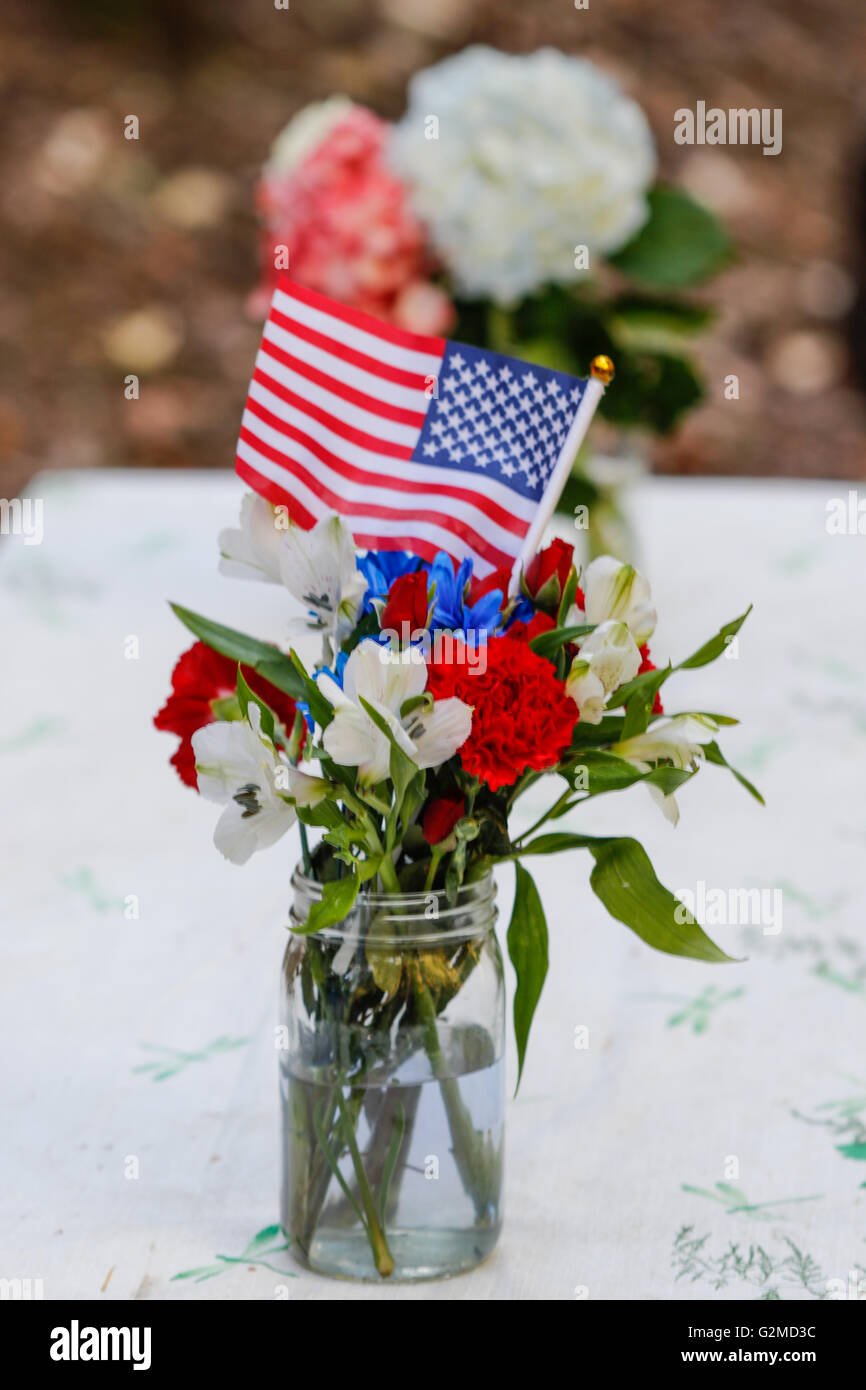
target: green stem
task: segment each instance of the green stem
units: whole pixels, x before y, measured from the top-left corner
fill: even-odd
[[[483,1222],[489,1219],[490,1193],[495,1174],[492,1169],[495,1156],[481,1133],[474,1126],[471,1114],[463,1100],[457,1080],[448,1074],[448,1067],[439,1043],[436,1008],[417,961],[412,966],[418,1010],[422,1025],[425,1047],[433,1073],[438,1082],[453,1143],[452,1152],[465,1189],[470,1194],[475,1205],[478,1220]]]
[[[540,828],[544,823],[555,816],[560,807],[564,806],[573,794],[572,790],[569,786],[551,807],[528,829],[516,837],[514,844],[516,845]]]
[[[443,852],[436,852],[435,849],[432,853],[430,866],[426,875],[423,892],[427,893],[431,891],[434,883]]]
[[[379,872],[385,891],[399,895],[401,892],[401,888],[394,864],[389,854],[384,853],[379,867]]]
[[[306,827],[303,822],[298,821],[299,828],[302,857],[304,872],[307,877],[312,877],[313,872]]]
[[[518,797],[539,779],[543,774],[539,772],[528,772],[521,777],[510,794],[507,799],[507,811],[510,811]]]
[[[355,1133],[354,1120],[348,1108],[341,1088],[339,1094],[339,1103],[344,1125],[344,1134],[358,1184],[359,1192],[366,1219],[367,1231],[377,1271],[381,1277],[388,1278],[394,1271],[395,1263],[388,1246],[386,1236],[380,1224],[375,1201],[364,1168]]]

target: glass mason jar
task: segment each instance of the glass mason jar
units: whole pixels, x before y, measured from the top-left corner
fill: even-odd
[[[281,1000],[282,1222],[297,1260],[319,1273],[359,1279],[421,1279],[456,1273],[480,1263],[495,1246],[501,1223],[504,1097],[504,974],[495,930],[495,888],[490,876],[461,888],[453,904],[440,892],[393,895],[362,892],[348,917],[337,925],[308,935],[292,934],[283,959]],[[296,870],[291,925],[302,926],[322,887]]]

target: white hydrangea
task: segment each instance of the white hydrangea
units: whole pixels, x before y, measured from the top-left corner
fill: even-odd
[[[640,105],[624,95],[616,83],[588,61],[546,47],[528,55],[508,55],[479,44],[419,73],[410,81],[408,111],[393,133],[388,153],[393,167],[413,190],[414,207],[430,229],[433,243],[463,294],[508,305],[545,284],[573,282],[587,272],[575,266],[575,247],[588,247],[591,272],[594,257],[616,251],[642,226],[649,212],[645,194],[655,175],[656,159],[652,135]]]

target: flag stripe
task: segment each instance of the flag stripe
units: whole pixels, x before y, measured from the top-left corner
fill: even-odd
[[[473,559],[475,572],[482,578],[498,567],[476,553],[461,539],[453,536],[450,530],[443,530],[424,522],[406,524],[405,519],[393,520],[358,516],[353,522],[351,529],[358,547],[378,550],[408,550],[431,562],[442,549],[459,560],[468,557]],[[290,493],[266,474],[262,473],[239,457],[236,471],[257,492],[276,505],[286,505],[291,518],[308,529],[318,520],[331,514],[332,509],[323,504],[314,493],[301,484],[294,484]]]
[[[389,460],[369,451],[347,445],[301,412],[291,409],[255,383],[256,389],[251,391],[241,426],[254,435],[267,441],[288,459],[292,451],[285,441],[302,446],[322,462],[356,481],[424,495],[431,492],[444,496],[452,496],[470,503],[487,515],[494,524],[521,536],[525,533],[535,511],[534,504],[520,497],[510,506],[511,494],[501,497],[507,491],[493,479],[481,478],[485,488],[471,486],[472,479],[460,473],[452,474],[461,481],[453,485],[444,481],[445,470],[413,461],[407,462],[396,475]],[[279,415],[268,408],[270,404],[281,408]]]
[[[292,284],[290,291],[282,281],[274,296],[275,306],[281,312],[330,336],[342,344],[404,370],[413,370],[425,376],[436,375],[445,349],[445,340],[408,333]]]
[[[410,391],[382,382],[366,373],[358,372],[340,361],[325,354],[306,348],[306,360],[299,358],[274,341],[274,327],[267,325],[260,353],[268,358],[267,370],[288,384],[295,384],[274,370],[278,366],[363,409],[395,422],[407,425],[417,430],[423,426],[426,402],[424,392]],[[281,332],[281,337],[291,343],[290,335]],[[335,368],[340,374],[334,375]]]
[[[268,374],[262,366],[257,366],[252,379],[286,405],[300,410],[343,439],[392,458],[406,460],[411,459],[413,451],[412,443],[386,439],[380,435],[371,433],[346,420],[339,418],[326,408],[316,403],[305,394],[294,391]],[[346,412],[357,419],[360,413],[349,407]]]
[[[385,382],[414,391],[425,391],[430,377],[420,372],[405,370],[383,362],[339,343],[333,338],[281,313],[273,308],[264,329],[265,337],[272,336],[270,332],[271,327],[281,331],[290,339],[295,350],[300,350],[300,343],[318,349],[331,360],[335,359],[344,365],[357,367],[365,376],[374,376],[381,382]],[[280,338],[274,335],[274,341],[282,342]]]
[[[434,519],[439,523],[452,518],[452,523],[477,551],[499,564],[497,556],[511,554],[515,545],[528,531],[528,523],[520,523],[519,531],[495,527],[474,504],[448,495],[446,511],[435,505],[429,493],[425,494],[425,505],[394,491],[386,476],[379,487],[366,483],[360,487],[337,470],[328,468],[317,454],[298,444],[291,458],[287,458],[280,447],[261,435],[269,433],[264,426],[255,431],[244,426],[241,432],[237,451],[249,460],[250,449],[274,465],[266,470],[276,481],[279,469],[314,488],[319,480],[323,493],[327,493],[333,509],[339,512],[361,503],[369,509],[386,505],[389,514]],[[290,478],[285,478],[285,485],[290,487]]]
[[[308,406],[315,405],[343,424],[368,434],[379,443],[386,442],[413,449],[424,421],[424,411],[416,412],[414,422],[408,423],[388,418],[379,412],[377,400],[364,396],[365,404],[352,399],[353,391],[338,380],[332,380],[332,386],[310,379],[306,373],[300,373],[278,361],[261,349],[257,363],[259,369],[288,390],[304,399]]]
[[[275,481],[287,470],[296,482],[315,492],[327,503],[327,508],[343,515],[399,520],[404,528],[420,523],[429,523],[459,536],[474,553],[483,556],[494,567],[507,564],[512,552],[510,548],[502,549],[491,540],[489,529],[486,535],[480,534],[471,521],[457,512],[466,510],[453,501],[449,512],[427,507],[420,510],[412,504],[404,508],[390,504],[393,495],[390,491],[367,488],[360,492],[350,486],[334,491],[320,466],[312,473],[297,458],[287,461],[263,441],[243,431],[238,446],[238,455],[266,476],[271,476]],[[512,541],[510,535],[505,537],[507,548]]]

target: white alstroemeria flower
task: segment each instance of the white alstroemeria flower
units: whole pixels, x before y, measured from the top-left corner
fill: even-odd
[[[261,710],[252,702],[248,709],[248,720],[216,721],[196,731],[192,738],[199,792],[207,799],[226,805],[214,832],[214,843],[223,855],[233,863],[244,864],[255,851],[273,845],[296,821],[296,805],[312,805],[328,796],[333,788],[326,780],[310,776],[291,766],[261,730]]]
[[[590,661],[576,658],[572,665],[566,684],[566,691],[578,707],[581,722],[595,725],[600,723],[603,717],[607,695],[602,681],[592,671]]]
[[[573,663],[566,682],[566,690],[578,707],[582,721],[592,724],[601,723],[607,698],[614,690],[637,675],[641,662],[641,656],[634,638],[625,623],[609,620],[601,623],[595,630],[580,641],[579,654]]]
[[[638,647],[647,642],[655,629],[657,614],[650,601],[651,595],[650,587],[644,576],[632,566],[624,563],[611,556],[600,556],[589,564],[581,579],[581,585],[585,598],[585,611],[573,606],[567,618],[568,625],[599,624],[611,618],[627,623]]]
[[[337,514],[323,517],[310,531],[291,523],[281,539],[280,572],[283,585],[310,611],[312,618],[303,620],[304,628],[328,629],[335,645],[339,645],[353,630],[368,583],[356,565],[355,548],[352,534]]]
[[[220,554],[219,571],[227,576],[280,584],[280,552],[284,528],[278,528],[276,510],[267,500],[249,492],[241,501],[240,528],[228,528],[221,531],[218,540]]]
[[[610,751],[627,760],[641,771],[646,772],[661,761],[671,762],[677,769],[686,770],[694,766],[705,757],[702,745],[711,742],[717,733],[717,725],[706,716],[681,715],[651,726],[644,733],[612,745]],[[650,793],[659,804],[665,817],[675,825],[679,822],[679,809],[673,794],[665,796],[661,789],[650,786]]]
[[[334,718],[324,731],[323,744],[327,754],[342,766],[358,766],[360,783],[367,788],[389,777],[391,743],[360,702],[363,698],[385,721],[398,745],[419,768],[438,766],[452,756],[470,734],[472,714],[470,706],[455,697],[435,702],[430,709],[420,703],[403,718],[400,713],[404,704],[423,694],[427,683],[427,666],[419,649],[410,647],[398,654],[371,638],[362,640],[351,653],[344,668],[342,690],[330,674],[322,671],[316,678],[318,686],[335,709]]]

